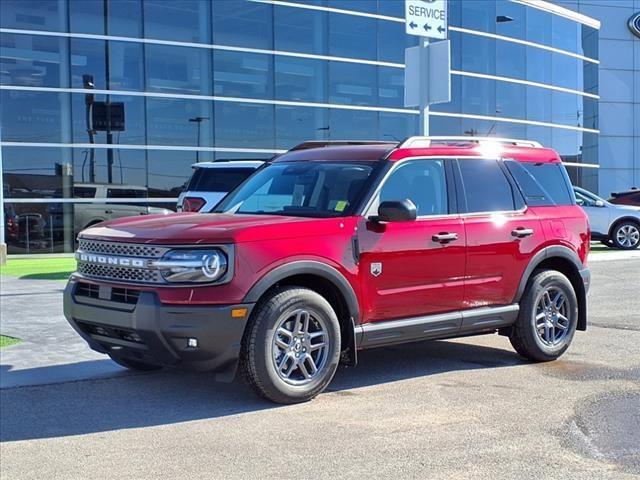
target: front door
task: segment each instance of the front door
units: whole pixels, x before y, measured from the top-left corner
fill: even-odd
[[[455,199],[450,198],[448,183],[450,176],[445,160],[439,159],[405,160],[396,166],[387,178],[358,227],[358,240],[360,252],[360,271],[365,307],[363,322],[370,322],[415,317],[458,310],[462,304],[465,264],[465,234],[462,221],[455,211]],[[416,206],[418,218],[414,221],[379,223],[368,221],[366,217],[376,214],[381,201],[410,199]]]

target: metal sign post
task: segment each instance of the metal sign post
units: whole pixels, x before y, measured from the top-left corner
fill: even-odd
[[[450,63],[450,41],[446,40],[448,27],[447,10],[446,0],[405,0],[405,30],[407,34],[421,37],[419,46],[407,48],[405,52],[405,107],[419,107],[420,113],[420,129],[422,135],[429,136],[429,106],[432,104],[449,102],[451,98]],[[429,38],[444,40],[434,43],[429,43]]]

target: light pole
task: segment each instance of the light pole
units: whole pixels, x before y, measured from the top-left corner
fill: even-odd
[[[202,121],[209,120],[209,117],[206,117],[198,116],[193,118],[189,118],[189,122],[196,123],[197,125],[197,147],[200,147],[201,125]],[[199,163],[199,150],[196,150],[196,163]]]

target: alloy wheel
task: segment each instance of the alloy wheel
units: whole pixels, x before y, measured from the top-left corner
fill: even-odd
[[[300,386],[308,384],[321,375],[327,360],[329,345],[329,337],[325,322],[320,316],[303,309],[299,309],[286,315],[277,323],[272,344],[272,357],[277,374],[284,381],[292,385]]]
[[[562,343],[566,336],[570,326],[570,307],[565,294],[559,287],[551,286],[544,290],[536,303],[535,322],[536,331],[541,342],[547,346],[553,347]]]
[[[626,248],[631,248],[636,246],[640,241],[640,230],[635,225],[629,224],[625,224],[616,230],[616,239],[619,245]]]

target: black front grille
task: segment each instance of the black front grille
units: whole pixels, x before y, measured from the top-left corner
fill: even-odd
[[[106,289],[106,296],[104,291],[102,300],[109,300],[114,302],[123,303],[134,305],[136,304],[140,295],[140,291],[135,289],[127,288],[118,288],[102,287]],[[100,288],[98,285],[81,282],[79,282],[75,290],[75,296],[80,297],[96,299],[101,299],[100,294]]]
[[[119,243],[115,242],[107,242],[88,240],[80,240],[78,250],[83,252],[110,255],[114,255],[132,257],[159,258],[167,252],[169,248],[151,245]]]
[[[92,298],[99,298],[99,288],[97,285],[85,283],[79,283],[76,288],[75,293],[76,296]]]
[[[110,338],[129,342],[144,345],[144,341],[134,330],[122,328],[118,328],[109,326],[78,321],[77,323],[83,331],[89,335],[94,336]]]
[[[147,283],[165,283],[159,271],[139,268],[131,268],[119,267],[101,264],[84,263],[79,261],[77,271],[82,275],[93,278],[98,278],[108,280]]]
[[[111,294],[111,300],[115,302],[125,303],[130,304],[136,304],[138,300],[140,294],[139,290],[130,289],[126,288],[113,288]]]

